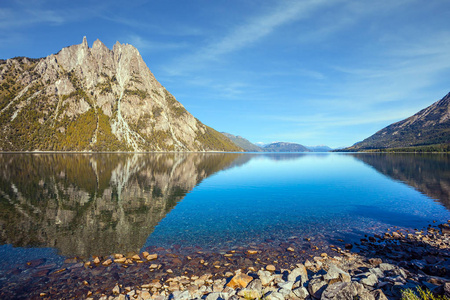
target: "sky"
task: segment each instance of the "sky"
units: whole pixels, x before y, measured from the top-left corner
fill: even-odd
[[[199,120],[215,129],[244,137],[253,142],[268,143],[278,141],[292,142],[307,145],[327,145],[334,148],[348,146],[362,140],[388,125],[408,117],[444,97],[450,90],[450,1],[434,0],[366,0],[356,1],[334,0],[212,0],[119,1],[11,0],[0,2],[0,59],[22,56],[37,58],[57,53],[61,48],[80,43],[85,35],[90,47],[97,38],[110,48],[117,41],[135,46],[158,81]]]

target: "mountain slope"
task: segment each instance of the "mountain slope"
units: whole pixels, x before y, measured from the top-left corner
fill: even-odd
[[[237,146],[243,149],[248,152],[259,152],[263,151],[261,148],[256,145],[252,143],[246,139],[240,136],[236,136],[225,132],[220,132],[228,138]]]
[[[325,145],[319,145],[315,146],[306,146],[310,151],[315,152],[328,152],[333,150],[333,149]]]
[[[392,148],[409,147],[443,144],[450,144],[450,92],[445,97],[414,115],[406,119],[388,126],[366,139],[344,150],[351,151]]]
[[[99,39],[89,48],[85,37],[82,44],[66,47],[57,53],[41,59],[16,58],[0,61],[0,151],[32,151],[36,150],[81,151],[242,151],[227,138],[194,118],[155,78],[141,57],[137,49],[130,45],[117,42],[111,51]]]
[[[300,144],[284,142],[276,142],[270,144],[263,147],[263,151],[266,152],[311,152],[309,149],[304,146]]]

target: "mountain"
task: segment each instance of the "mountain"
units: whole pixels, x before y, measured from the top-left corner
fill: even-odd
[[[333,150],[333,149],[325,145],[319,145],[315,146],[306,146],[310,151],[315,152],[328,152]]]
[[[263,150],[258,146],[252,143],[246,139],[240,136],[236,136],[225,132],[221,132],[222,134],[228,138],[237,146],[243,149],[248,152],[262,152]]]
[[[294,143],[282,142],[277,142],[266,145],[262,148],[264,152],[311,152],[309,149],[302,145]]]
[[[343,150],[347,151],[355,151],[375,149],[400,148],[416,147],[447,144],[447,146],[450,142],[450,92],[445,97],[426,108],[420,111],[414,115],[406,119],[388,126],[366,139],[350,147]]]
[[[45,58],[35,59],[20,57],[0,61],[0,151],[199,151],[242,151],[223,135],[202,123],[191,115],[155,78],[143,60],[137,49],[131,45],[116,43],[110,51],[99,39],[89,48],[85,37],[82,43],[64,48],[60,51]]]

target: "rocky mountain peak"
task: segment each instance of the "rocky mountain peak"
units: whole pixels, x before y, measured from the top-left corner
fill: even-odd
[[[84,151],[115,150],[150,151],[176,151],[241,150],[225,137],[197,120],[157,81],[145,63],[138,50],[131,45],[117,42],[110,51],[100,40],[96,40],[90,49],[85,36],[81,44],[65,47],[56,54],[37,60],[11,59],[7,61],[0,61],[0,128],[6,135],[0,142],[0,150],[73,150]],[[36,116],[28,120],[31,131],[24,130],[23,136],[15,137],[16,126],[23,127],[23,122],[18,124],[12,121],[27,119],[31,114]],[[31,142],[21,141],[25,138]]]
[[[363,141],[343,150],[352,151],[375,149],[411,147],[450,144],[450,93],[449,93],[441,99],[410,117],[398,122],[392,124],[380,130]]]

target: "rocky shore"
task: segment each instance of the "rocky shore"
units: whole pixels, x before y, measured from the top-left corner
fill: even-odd
[[[279,249],[267,249],[256,247],[249,249],[235,249],[221,253],[209,253],[203,250],[193,249],[187,254],[163,248],[150,248],[139,254],[116,254],[106,257],[95,257],[88,261],[81,261],[76,258],[67,260],[63,266],[57,268],[43,260],[30,261],[25,265],[0,274],[0,299],[99,299],[108,300],[143,299],[174,300],[197,299],[215,300],[256,299],[400,299],[404,290],[420,286],[435,294],[450,297],[450,227],[447,223],[411,232],[392,228],[381,235],[365,236],[358,243],[350,244],[342,241],[324,248],[310,246],[311,252],[294,247],[298,243],[282,243]]]

